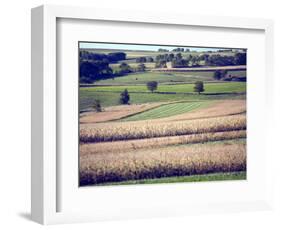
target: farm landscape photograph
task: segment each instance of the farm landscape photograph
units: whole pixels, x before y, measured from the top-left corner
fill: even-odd
[[[239,48],[197,47],[107,43],[79,42],[79,186],[88,186],[146,184],[233,180],[245,180],[247,168],[246,141],[246,130],[247,126],[246,113],[247,50]]]

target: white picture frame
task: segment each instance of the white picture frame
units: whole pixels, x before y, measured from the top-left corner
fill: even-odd
[[[157,216],[185,215],[191,213],[197,213],[235,211],[268,209],[272,207],[272,170],[271,166],[272,154],[269,135],[273,126],[271,122],[271,114],[273,110],[274,100],[272,88],[274,83],[273,74],[273,21],[264,19],[233,18],[231,17],[197,16],[166,14],[155,12],[121,11],[60,6],[45,5],[32,9],[32,166],[31,211],[33,220],[42,224],[51,224],[77,222],[133,218],[141,218]],[[114,212],[98,211],[100,207],[95,207],[92,212],[88,209],[82,212],[81,209],[71,212],[58,209],[58,205],[61,194],[57,193],[62,183],[58,177],[60,159],[56,154],[58,150],[57,135],[57,118],[58,114],[57,99],[60,90],[57,85],[57,22],[60,18],[75,20],[94,20],[107,22],[140,23],[150,24],[154,26],[188,26],[208,28],[220,28],[229,30],[242,29],[263,31],[265,40],[265,51],[263,80],[265,80],[264,93],[257,92],[258,97],[263,98],[266,109],[264,124],[264,134],[267,138],[265,143],[259,143],[265,151],[261,153],[266,161],[264,165],[265,177],[262,183],[265,189],[262,198],[255,200],[245,200],[233,199],[232,202],[227,201],[208,203],[206,198],[206,204],[195,203],[188,208],[185,203],[180,204],[171,202],[169,210],[157,205],[153,207],[131,209],[127,206],[118,213],[118,209]],[[127,187],[122,187],[123,191],[131,189]],[[151,186],[157,190],[161,187]],[[212,188],[213,192],[219,188]],[[205,187],[210,186],[205,183]],[[220,187],[225,186],[220,183]]]

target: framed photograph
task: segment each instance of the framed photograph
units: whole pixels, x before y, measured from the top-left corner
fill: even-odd
[[[175,15],[152,12],[132,12],[57,6],[43,6],[32,9],[32,220],[45,224],[137,218],[160,217],[212,212],[262,210],[272,208],[272,170],[271,166],[272,154],[270,134],[273,126],[271,119],[274,102],[271,88],[274,83],[272,62],[273,56],[273,24],[270,20],[203,16]]]

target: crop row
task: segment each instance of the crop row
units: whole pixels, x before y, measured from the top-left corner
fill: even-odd
[[[186,144],[203,143],[217,141],[229,140],[233,139],[246,138],[246,130],[242,130],[238,131],[230,131],[224,132],[206,133],[177,136],[164,137],[141,139],[137,140],[119,141],[109,142],[89,143],[80,145],[80,156],[92,155],[95,154],[122,153],[122,152],[138,150],[143,149],[150,149],[152,152],[154,148],[156,148],[175,145]]]
[[[120,122],[102,123],[91,125],[84,126],[80,128],[80,141],[81,143],[114,141],[149,138],[169,136],[173,136],[193,134],[207,133],[212,132],[219,132],[239,130],[246,130],[246,115],[234,115],[232,116],[228,116],[216,118],[201,119],[193,120],[180,121],[166,122],[157,122],[157,120],[129,122]]]

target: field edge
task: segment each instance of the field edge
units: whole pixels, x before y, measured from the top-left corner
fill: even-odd
[[[238,172],[218,173],[216,173],[197,175],[186,176],[172,177],[159,178],[151,179],[133,180],[118,182],[114,182],[104,183],[89,185],[80,186],[80,187],[99,186],[105,186],[126,185],[141,185],[146,184],[144,185],[154,184],[175,183],[195,182],[226,181],[228,181],[247,180],[247,175],[246,171],[242,171]]]

